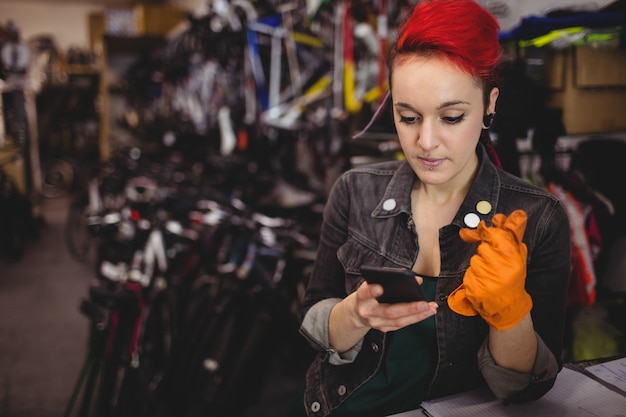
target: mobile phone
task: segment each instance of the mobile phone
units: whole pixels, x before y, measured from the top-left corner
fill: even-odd
[[[409,269],[404,268],[386,267],[382,267],[367,265],[361,265],[360,270],[361,274],[369,284],[373,283],[381,285],[384,291],[383,295],[376,299],[381,303],[393,303],[419,301],[426,300],[416,279],[416,273]]]

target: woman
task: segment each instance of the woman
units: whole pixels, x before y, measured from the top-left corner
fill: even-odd
[[[401,27],[389,60],[391,103],[395,127],[406,159],[351,169],[336,181],[326,205],[318,255],[305,298],[301,333],[319,352],[307,372],[304,397],[298,404],[308,416],[383,416],[418,408],[422,400],[447,395],[487,384],[497,397],[515,403],[541,398],[552,386],[561,367],[566,296],[570,264],[570,240],[567,216],[554,196],[496,167],[486,130],[494,117],[499,90],[495,85],[495,69],[499,60],[498,23],[486,10],[471,0],[425,0],[418,3],[408,20]],[[363,281],[360,265],[406,267],[414,271],[428,300],[394,304],[378,303],[383,287]],[[419,274],[437,277],[424,280]]]

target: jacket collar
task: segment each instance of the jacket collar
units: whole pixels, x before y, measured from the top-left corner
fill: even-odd
[[[491,219],[498,204],[500,181],[497,167],[491,162],[483,145],[479,143],[477,150],[479,158],[479,167],[478,172],[470,189],[452,223],[460,227],[472,227],[470,219],[474,216],[478,221]],[[372,212],[372,217],[383,218],[393,217],[401,213],[411,214],[411,191],[416,176],[409,163],[405,160],[400,165],[392,177],[382,197]],[[465,218],[469,215],[469,219]]]

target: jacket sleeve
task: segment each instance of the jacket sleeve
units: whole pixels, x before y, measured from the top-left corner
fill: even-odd
[[[363,339],[349,350],[341,353],[334,349],[329,342],[328,323],[331,309],[342,299],[334,299],[330,298],[319,302],[309,309],[302,322],[300,332],[310,344],[318,349],[327,352],[326,360],[333,365],[339,365],[354,362],[362,347]]]
[[[509,402],[523,402],[532,401],[542,397],[551,389],[562,366],[562,357],[564,346],[564,334],[567,296],[571,263],[571,245],[569,220],[561,204],[556,199],[553,203],[545,205],[542,211],[536,212],[533,224],[535,231],[532,240],[527,242],[529,248],[526,289],[533,299],[531,314],[537,340],[537,349],[536,360],[532,372],[527,374],[517,372],[497,366],[488,348],[488,337],[483,343],[478,353],[479,368],[491,390],[497,397]]]
[[[534,400],[539,398],[549,391],[553,386],[560,368],[558,363],[552,352],[537,333],[537,354],[535,364],[531,373],[522,373],[501,367],[496,364],[488,348],[488,337],[483,343],[477,355],[479,367],[492,393],[498,398],[510,402],[525,402]]]
[[[350,204],[345,177],[345,173],[333,186],[324,210],[324,215],[317,252],[315,264],[309,282],[302,306],[300,332],[312,347],[319,351],[326,352],[325,359],[334,365],[353,363],[361,349],[362,341],[346,352],[339,353],[329,344],[329,318],[332,308],[339,302],[348,295],[346,289],[344,269],[337,256],[338,249],[347,240],[348,218]]]

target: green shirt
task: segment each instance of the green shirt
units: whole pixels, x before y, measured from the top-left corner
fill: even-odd
[[[331,415],[335,417],[360,416],[358,417],[373,416],[380,417],[411,410],[417,409],[427,393],[428,387],[436,361],[437,349],[435,335],[435,318],[432,316],[423,321],[388,334],[387,348],[382,366],[376,374],[362,386],[344,403]],[[423,292],[427,300],[432,301],[435,295],[436,279],[425,279],[422,285]]]

